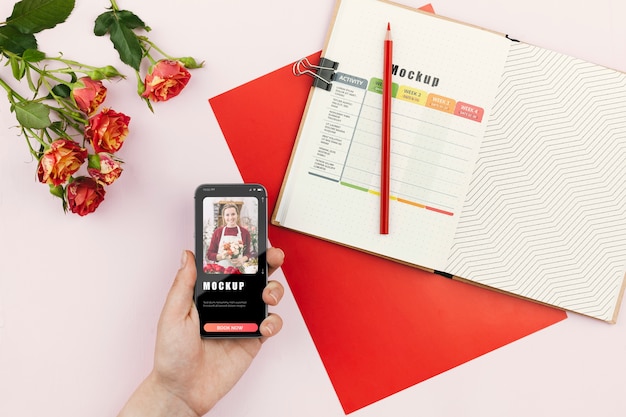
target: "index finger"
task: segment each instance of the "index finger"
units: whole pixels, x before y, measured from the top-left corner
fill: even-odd
[[[280,268],[283,263],[285,255],[281,248],[272,248],[267,249],[267,254],[268,272],[270,276],[276,269]]]

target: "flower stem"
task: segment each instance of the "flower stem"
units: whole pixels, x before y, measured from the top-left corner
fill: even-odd
[[[140,37],[141,41],[146,43],[150,48],[154,49],[160,53],[162,55],[169,60],[176,60],[175,58],[171,56],[166,53],[155,44],[147,37]]]
[[[50,146],[45,142],[41,136],[40,136],[30,128],[22,128],[22,131],[26,138],[27,138],[27,142],[32,154],[37,157],[38,157],[39,152],[35,151],[32,147],[32,145],[30,141],[30,137],[36,140],[43,148],[46,148]]]
[[[69,67],[67,68],[56,71],[59,72],[72,72],[76,71],[75,68],[70,67],[77,67],[81,69],[85,69],[94,70],[98,69],[101,67],[92,66],[80,63],[76,61],[72,60],[65,59],[60,57],[47,57],[48,60],[61,62]]]
[[[15,104],[14,98],[18,98],[16,99],[21,102],[26,101],[26,99],[25,99],[20,95],[11,87],[0,77],[0,85],[7,91],[8,97],[12,104]]]

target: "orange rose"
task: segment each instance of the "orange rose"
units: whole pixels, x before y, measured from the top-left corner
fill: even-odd
[[[88,77],[84,77],[80,79],[71,93],[73,99],[80,110],[88,115],[92,115],[96,110],[105,99],[107,90],[104,86],[101,81],[96,81]]]
[[[59,139],[52,142],[49,148],[45,150],[38,164],[37,175],[40,182],[58,186],[66,182],[72,174],[76,172],[84,162],[87,157],[87,150],[79,146],[76,142],[65,139]]]
[[[94,212],[105,197],[105,191],[104,187],[92,178],[88,177],[79,177],[66,186],[66,195],[68,206],[71,212],[82,216]]]
[[[178,95],[184,88],[190,79],[191,75],[184,65],[177,61],[166,60],[162,60],[157,62],[151,70],[146,76],[145,81],[145,89],[141,96],[156,102],[162,101],[166,101]]]
[[[98,182],[105,185],[111,185],[122,173],[121,163],[117,160],[113,158],[111,154],[102,152],[96,155],[89,155],[89,161],[88,172],[92,178],[93,178]]]
[[[85,130],[85,137],[90,140],[96,153],[104,152],[111,153],[115,153],[121,148],[126,137],[129,131],[128,126],[131,118],[122,113],[118,113],[111,109],[104,108],[101,112],[89,119],[89,123]]]

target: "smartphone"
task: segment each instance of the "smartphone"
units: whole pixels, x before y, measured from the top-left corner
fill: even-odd
[[[267,266],[266,262],[267,240],[267,192],[261,184],[206,184],[198,187],[195,192],[195,244],[197,277],[194,297],[200,319],[200,332],[203,337],[233,338],[250,337],[260,337],[260,325],[267,315],[267,307],[262,298],[262,293],[267,283]]]

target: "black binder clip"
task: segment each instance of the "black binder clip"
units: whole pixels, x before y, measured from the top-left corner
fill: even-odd
[[[319,65],[312,65],[306,57],[294,62],[293,69],[293,74],[297,76],[305,74],[314,77],[313,86],[321,88],[327,91],[331,91],[332,82],[339,63],[326,58],[320,58]]]

